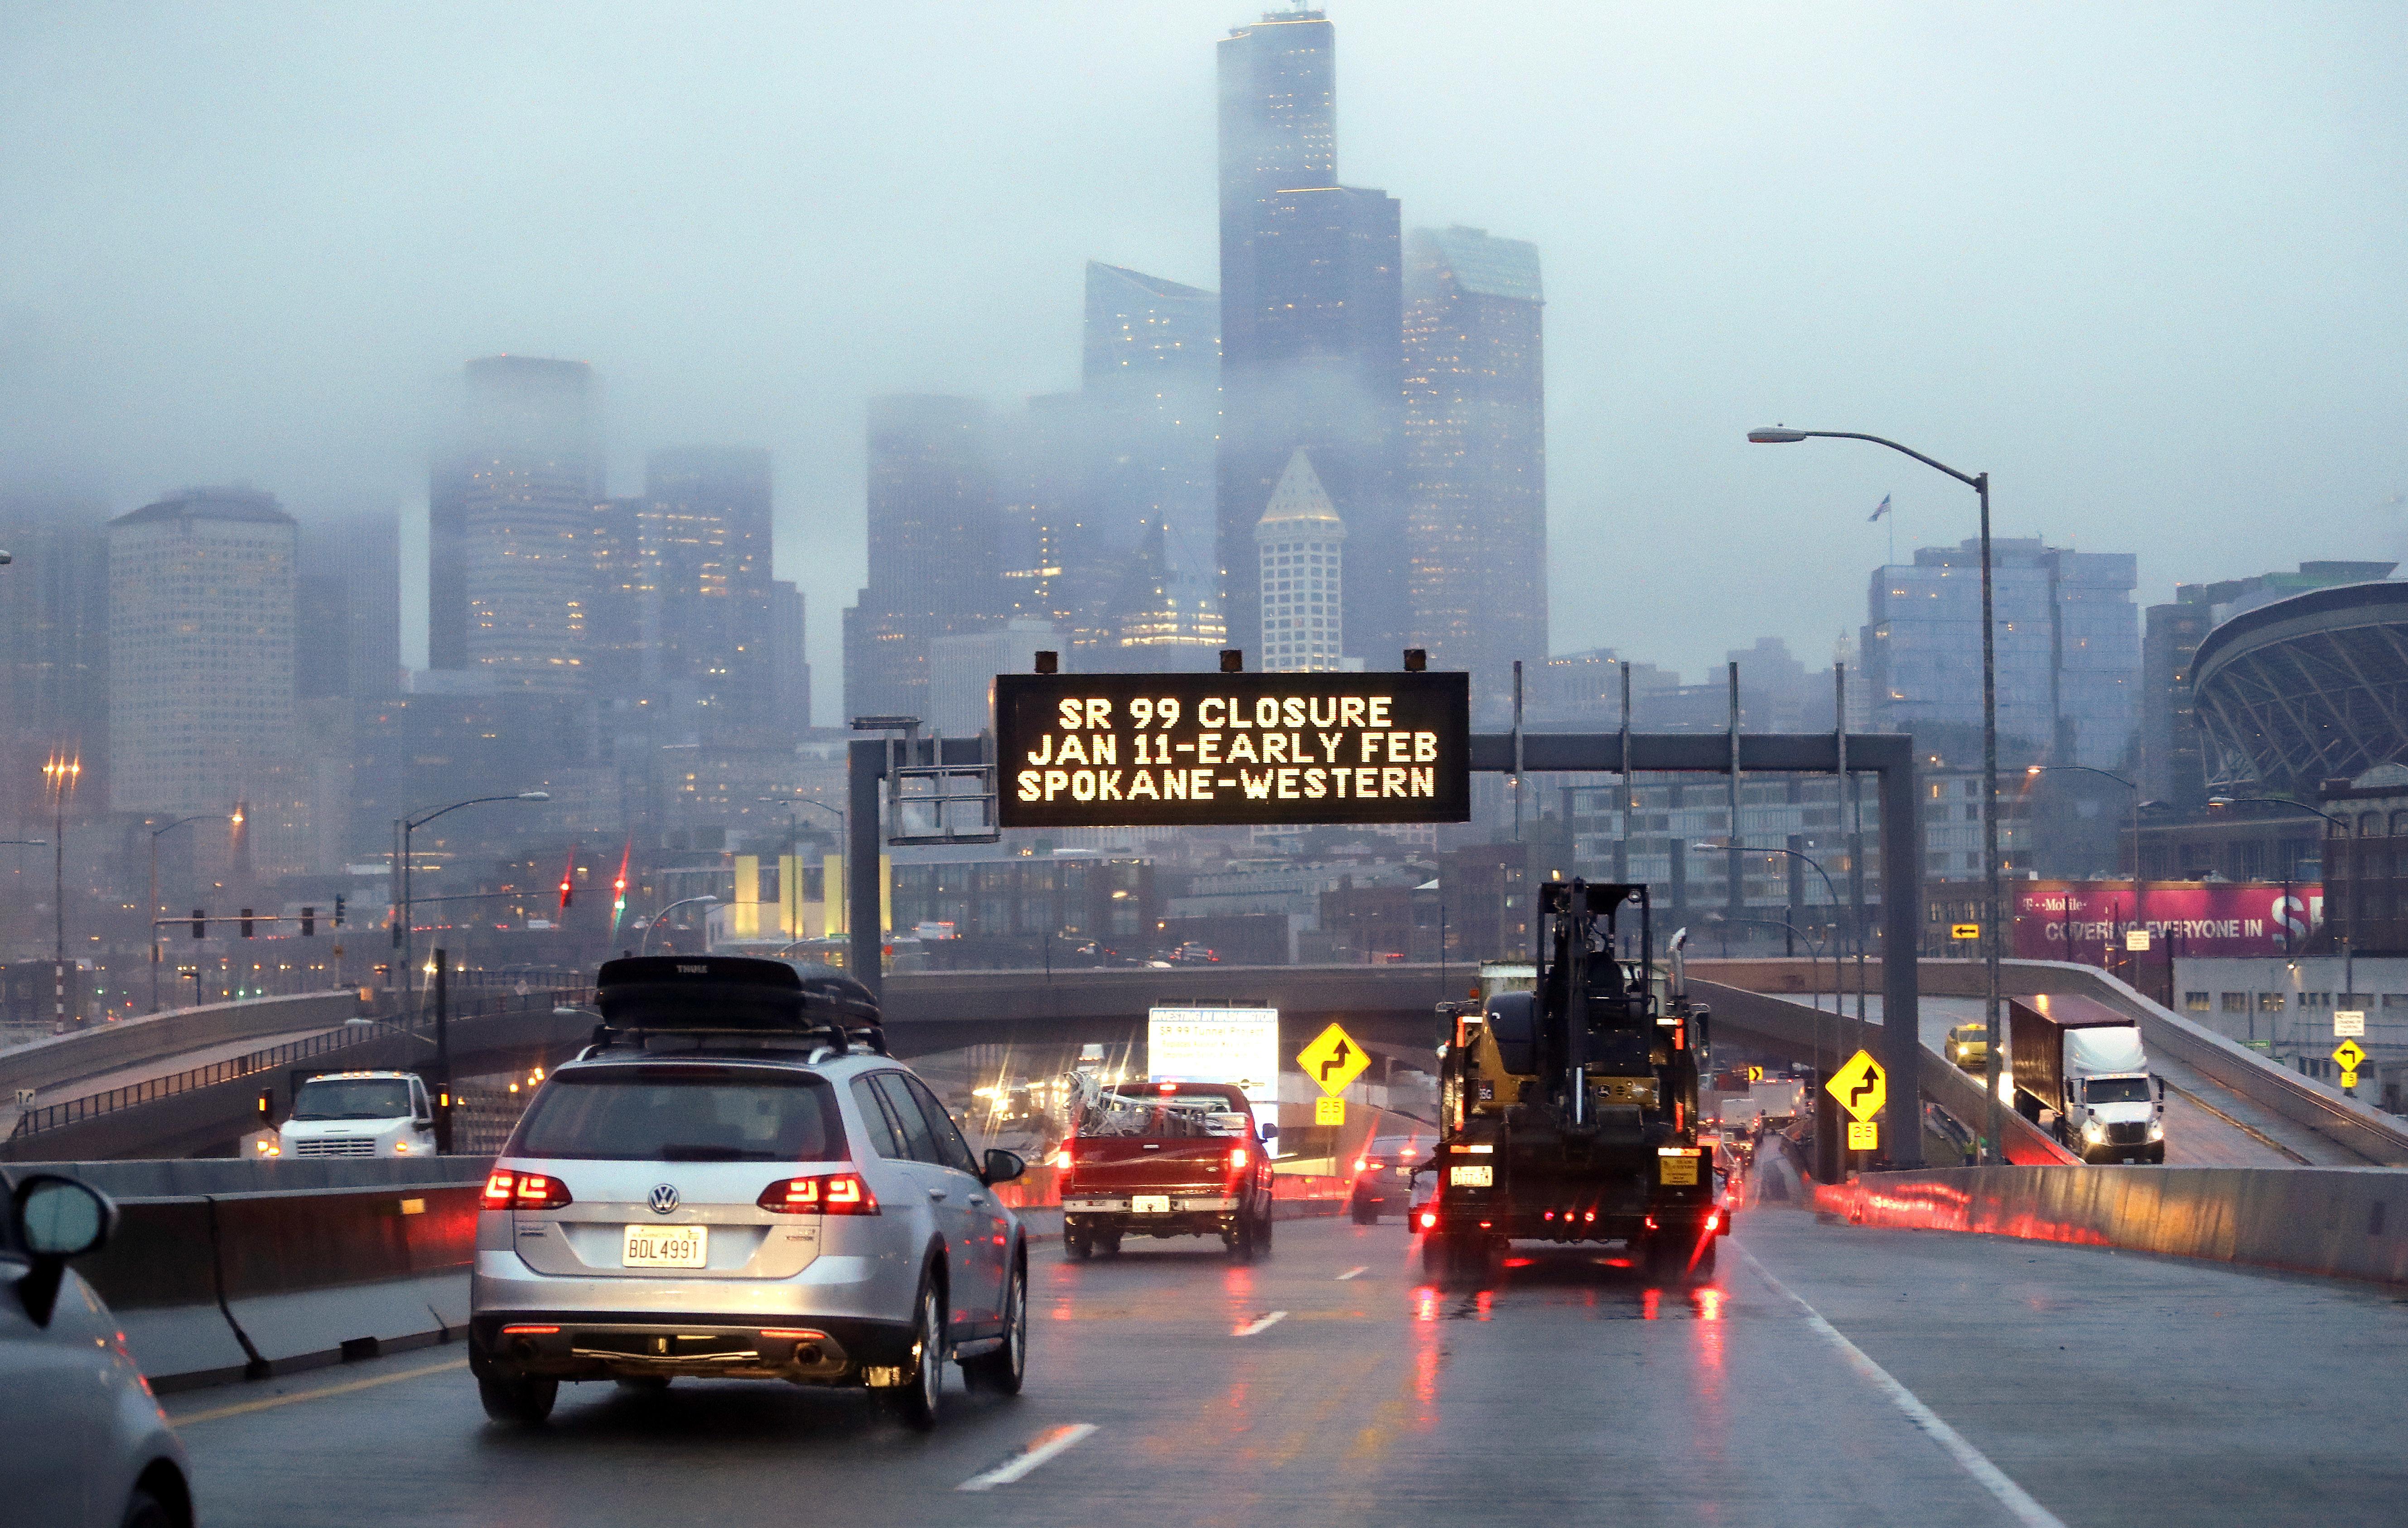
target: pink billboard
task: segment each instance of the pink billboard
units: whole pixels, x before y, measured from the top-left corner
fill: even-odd
[[[2154,882],[2145,887],[2145,921],[2152,937],[2152,956],[2280,956],[2299,947],[2323,918],[2322,886],[2306,883]],[[2013,949],[2016,958],[2100,963],[2102,952],[2122,950],[2124,933],[2134,927],[2133,885],[2128,880],[2032,881],[2009,883],[2014,907]]]

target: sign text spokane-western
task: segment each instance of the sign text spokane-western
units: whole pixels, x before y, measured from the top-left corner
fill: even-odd
[[[1002,827],[1460,821],[1469,819],[1469,678],[1460,673],[998,676],[996,693]]]

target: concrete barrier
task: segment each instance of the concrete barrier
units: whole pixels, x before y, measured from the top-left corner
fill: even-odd
[[[1861,1224],[1971,1233],[2113,1248],[2394,1284],[2408,1283],[2408,1174],[2391,1168],[2053,1167],[2011,1166],[1869,1175],[1844,1184],[1814,1186],[1814,1207]]]

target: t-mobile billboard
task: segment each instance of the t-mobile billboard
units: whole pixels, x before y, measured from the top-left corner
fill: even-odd
[[[2296,948],[2322,920],[2322,888],[2315,883],[2150,883],[2145,889],[2145,924],[2152,936],[2152,955],[2278,957]],[[2100,963],[2103,951],[2122,950],[2126,932],[2135,927],[2132,883],[2127,880],[2010,882],[2014,907],[2013,949],[2016,958]]]

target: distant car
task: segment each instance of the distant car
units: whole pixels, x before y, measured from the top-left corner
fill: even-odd
[[[1970,1073],[1986,1071],[1987,1034],[1986,1024],[1976,1022],[1954,1026],[1947,1032],[1946,1057],[1961,1069]]]
[[[1383,1213],[1405,1214],[1411,1207],[1414,1168],[1422,1164],[1431,1153],[1428,1143],[1418,1135],[1395,1135],[1373,1138],[1354,1163],[1349,1203],[1349,1216],[1356,1224],[1374,1224]]]
[[[107,1305],[66,1263],[102,1247],[114,1228],[117,1210],[106,1195],[73,1178],[33,1173],[11,1185],[5,1224],[0,1224],[0,1432],[9,1462],[0,1473],[6,1494],[0,1509],[8,1521],[59,1528],[189,1528],[194,1520],[186,1454],[150,1391]]]
[[[1196,942],[1191,941],[1182,944],[1171,952],[1169,959],[1175,964],[1218,964],[1221,959],[1216,950]]]
[[[957,1362],[968,1384],[1009,1395],[1021,1390],[1027,1345],[1027,1249],[1017,1219],[992,1188],[1022,1175],[1022,1159],[999,1150],[976,1158],[937,1094],[885,1052],[877,1007],[867,990],[836,971],[761,958],[672,956],[611,960],[596,977],[601,1037],[547,1079],[497,1158],[482,1196],[470,1294],[469,1364],[489,1417],[532,1424],[549,1416],[562,1380],[608,1380],[659,1390],[680,1376],[870,1388],[915,1429],[936,1425],[944,1364]]]

